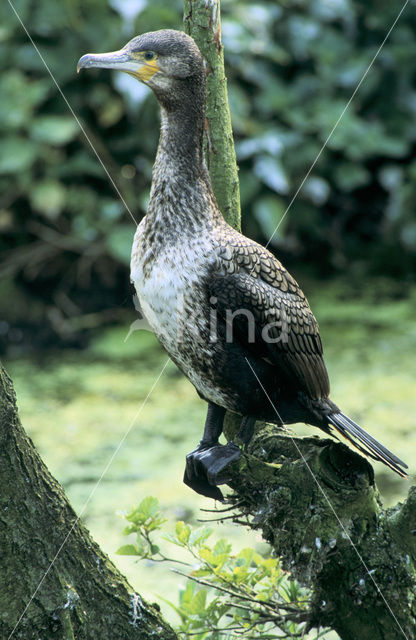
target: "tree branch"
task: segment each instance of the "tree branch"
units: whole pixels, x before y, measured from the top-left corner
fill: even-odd
[[[374,480],[374,470],[366,460],[341,443],[315,437],[299,438],[279,434],[277,427],[258,423],[256,433],[246,455],[233,467],[230,485],[235,491],[233,499],[239,502],[237,520],[243,515],[250,518],[250,527],[260,530],[281,560],[283,565],[301,584],[310,588],[313,594],[309,615],[309,627],[329,627],[337,631],[342,639],[385,640],[412,638],[416,627],[416,487],[411,488],[406,502],[384,511]]]

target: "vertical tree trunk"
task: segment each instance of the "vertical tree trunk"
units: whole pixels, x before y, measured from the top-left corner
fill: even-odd
[[[184,17],[185,31],[194,38],[207,63],[207,72],[206,149],[206,156],[215,195],[220,209],[228,223],[235,228],[239,230],[241,222],[238,171],[236,160],[227,91],[227,83],[224,68],[224,54],[221,39],[220,0],[184,0]]]
[[[0,635],[1,639],[44,640],[154,640],[158,638],[174,640],[178,637],[161,617],[157,609],[143,601],[91,538],[85,527],[81,524],[65,496],[63,489],[50,474],[20,424],[12,382],[0,366],[0,551],[1,555],[0,578]]]

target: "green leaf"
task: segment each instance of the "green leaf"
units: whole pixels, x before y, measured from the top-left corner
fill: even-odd
[[[57,181],[53,180],[44,180],[44,181],[37,183],[33,188],[30,194],[30,200],[33,207],[37,211],[48,218],[54,219],[59,215],[65,205],[66,195],[65,187]]]
[[[182,521],[178,521],[175,526],[175,532],[178,539],[181,543],[186,544],[188,543],[191,532],[191,528]]]
[[[11,128],[19,128],[27,122],[31,116],[32,110],[32,106],[30,98],[30,88],[32,83],[28,82],[22,73],[14,69],[0,76],[0,93],[1,97],[0,106],[0,127],[4,130],[8,130]],[[26,97],[22,101],[22,95]]]
[[[27,139],[16,137],[8,137],[1,142],[0,149],[0,174],[11,174],[25,171],[29,169],[33,163],[36,157],[37,148],[35,144]]]
[[[248,573],[246,567],[244,566],[238,567],[238,566],[234,568],[233,573],[233,580],[237,582],[237,583],[241,583],[246,581]]]
[[[310,176],[305,182],[302,188],[303,196],[309,198],[314,205],[320,206],[324,204],[327,200],[330,192],[330,188],[328,183],[323,179],[319,177],[315,176]]]
[[[194,593],[195,592],[197,587],[195,583],[191,581],[188,581],[184,589],[181,589],[179,595],[179,599],[180,605],[188,605],[192,600]]]
[[[206,600],[207,596],[207,589],[200,588],[196,593],[192,599],[189,606],[189,612],[194,615],[203,615],[205,611]]]
[[[134,524],[126,528],[126,531],[130,530],[130,532],[139,530],[143,527],[149,531],[159,528],[162,523],[166,520],[160,517],[159,516],[159,503],[157,499],[151,496],[148,496],[142,500],[140,504],[129,513],[126,517],[126,519]]]
[[[251,548],[244,548],[238,553],[237,558],[237,564],[250,566],[253,561],[254,555],[254,550]]]
[[[187,613],[187,615],[204,617],[206,607],[207,589],[203,588],[198,588],[195,583],[196,582],[189,581],[184,589],[180,594],[180,603],[182,611]]]
[[[115,552],[119,555],[126,555],[135,556],[140,555],[138,548],[133,544],[125,544],[127,545],[123,545]]]
[[[199,555],[205,562],[213,565],[215,561],[215,557],[219,557],[214,555],[212,551],[209,547],[204,547],[199,551]]]
[[[197,569],[192,571],[190,575],[193,577],[202,577],[211,576],[212,571],[209,567],[209,569],[204,569],[200,568],[202,569]]]
[[[213,529],[202,527],[204,528],[198,528],[192,531],[189,538],[189,546],[199,546],[203,544],[213,533]]]
[[[153,516],[151,519],[151,521],[146,524],[146,526],[149,532],[152,531],[159,529],[164,522],[166,522],[166,518],[162,518]]]
[[[280,159],[276,157],[268,156],[264,155],[256,158],[254,165],[254,172],[260,180],[270,188],[280,194],[287,194],[289,191],[289,180],[286,172]]]
[[[232,546],[230,542],[224,538],[222,538],[216,542],[213,549],[214,551],[214,555],[223,554],[225,553],[228,554],[231,552]]]
[[[40,116],[32,123],[31,131],[33,138],[38,141],[57,146],[64,145],[75,138],[79,134],[80,130],[79,126],[72,116],[63,116],[52,115],[48,116]]]
[[[158,499],[152,496],[146,496],[141,502],[138,507],[138,509],[142,514],[148,518],[155,515],[159,510],[159,503]]]
[[[287,220],[287,215],[284,219],[283,216],[286,208],[283,201],[276,197],[270,196],[265,196],[258,199],[254,206],[254,215],[261,227],[264,234],[268,239],[272,237],[271,244],[277,244],[280,238],[284,235],[284,231]]]
[[[343,190],[348,192],[359,187],[363,186],[371,181],[371,173],[363,166],[357,163],[341,162],[334,167],[334,176],[338,186]]]
[[[135,533],[137,530],[137,526],[134,524],[128,524],[123,530],[123,535],[130,535],[131,533]]]

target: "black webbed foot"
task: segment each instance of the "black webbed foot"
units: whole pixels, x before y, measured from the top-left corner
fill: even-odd
[[[198,493],[211,498],[219,500],[223,500],[223,495],[217,485],[229,482],[231,476],[227,472],[227,468],[230,463],[238,460],[241,455],[241,451],[237,445],[229,441],[226,445],[215,444],[209,445],[205,444],[201,444],[193,451],[186,456],[186,466],[184,476],[184,483]]]

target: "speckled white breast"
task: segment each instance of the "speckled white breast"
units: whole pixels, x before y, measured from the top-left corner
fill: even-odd
[[[189,243],[184,240],[177,244],[164,247],[156,255],[152,255],[151,264],[144,273],[144,265],[146,258],[142,236],[144,229],[143,220],[137,229],[133,245],[131,263],[131,278],[136,290],[143,313],[159,340],[174,360],[202,395],[212,401],[222,405],[226,405],[226,398],[219,388],[214,387],[207,378],[205,372],[210,368],[204,365],[204,359],[208,359],[213,355],[206,337],[210,333],[209,316],[197,314],[196,310],[205,308],[204,292],[201,288],[201,277],[208,272],[209,266],[215,258],[214,246],[209,239],[198,238],[195,242]],[[204,345],[203,353],[198,343],[202,338]],[[199,366],[194,366],[197,359]]]
[[[136,290],[144,315],[152,328],[168,350],[175,352],[183,338],[183,327],[189,327],[194,323],[201,324],[206,318],[196,318],[194,314],[195,303],[200,295],[196,286],[201,274],[206,271],[207,255],[213,250],[206,241],[202,247],[199,242],[197,250],[184,242],[159,248],[157,252],[151,253],[151,259],[145,275],[144,265],[147,261],[147,257],[142,240],[142,222],[136,233],[132,251],[131,268],[131,278]],[[201,260],[201,251],[204,256]]]

